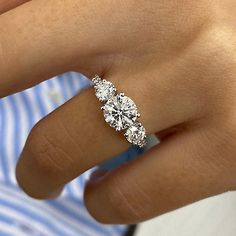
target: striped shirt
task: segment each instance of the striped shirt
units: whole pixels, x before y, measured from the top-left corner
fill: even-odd
[[[36,122],[62,104],[84,88],[90,85],[89,81],[78,73],[71,72],[53,78],[25,91],[9,96],[0,100],[0,192],[0,236],[4,236],[8,235],[13,236],[55,236],[59,235],[66,236],[118,236],[123,235],[127,228],[125,225],[104,225],[97,222],[88,214],[83,202],[83,193],[85,182],[92,170],[86,172],[66,186],[62,195],[56,200],[44,201],[40,201],[32,199],[27,196],[18,188],[15,177],[15,167],[17,160],[26,140],[28,134]]]

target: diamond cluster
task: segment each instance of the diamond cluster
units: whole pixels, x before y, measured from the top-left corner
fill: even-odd
[[[136,106],[134,102],[128,97],[123,94],[124,93],[117,94],[117,91],[114,85],[110,82],[106,80],[102,79],[98,76],[94,76],[96,77],[92,80],[94,84],[95,92],[96,97],[104,104],[102,108],[105,120],[110,126],[114,128],[118,131],[125,131],[124,135],[129,142],[135,145],[142,147],[146,144],[146,134],[145,129],[140,123],[136,122],[140,115],[139,114]]]

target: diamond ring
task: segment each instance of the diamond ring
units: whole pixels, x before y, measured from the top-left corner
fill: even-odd
[[[94,84],[95,94],[98,99],[103,105],[101,108],[103,112],[105,120],[109,125],[117,131],[121,131],[129,142],[134,145],[141,147],[145,146],[147,142],[146,131],[142,124],[137,120],[140,116],[136,105],[132,99],[127,96],[123,93],[118,93],[116,88],[112,83],[104,79],[101,79],[97,74],[92,80]]]

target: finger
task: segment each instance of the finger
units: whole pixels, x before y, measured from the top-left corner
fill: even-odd
[[[112,26],[107,27],[103,25],[107,22],[108,14],[103,14],[109,4],[106,4],[100,9],[98,1],[94,2],[68,0],[68,1],[41,0],[39,1],[31,1],[19,7],[0,16],[0,85],[0,96],[2,97],[31,86],[53,76],[75,68],[86,74],[92,70],[99,74],[103,66],[101,58],[105,47],[108,43],[115,35],[110,32],[115,30]],[[106,27],[106,32],[99,27],[101,27]],[[100,25],[96,22],[104,22]]]
[[[29,0],[1,0],[0,3],[0,15],[5,12],[10,10],[28,1],[31,1]]]
[[[90,88],[61,107],[36,125],[29,136],[17,166],[17,179],[22,188],[31,196],[38,198],[47,198],[64,185],[90,168],[97,164],[109,159],[125,150],[129,145],[121,133],[117,133],[105,123],[103,115],[100,109],[101,105],[97,100],[94,94],[93,88]],[[173,106],[179,107],[184,100],[176,100],[174,93],[157,106],[153,107],[153,100],[158,101],[165,91],[166,85],[164,84],[159,86],[159,94],[156,99],[152,96],[146,97],[151,85],[143,82],[139,77],[140,75],[133,76],[137,79],[135,83],[131,82],[133,77],[128,78],[121,83],[119,83],[121,77],[115,75],[107,79],[113,81],[120,91],[124,92],[134,100],[141,115],[141,121],[149,134],[154,133],[183,122],[190,117],[188,106],[180,112],[172,109]]]
[[[47,198],[54,197],[57,192],[67,183],[93,166],[115,155],[124,150],[129,146],[121,134],[117,133],[105,123],[100,107],[101,105],[95,97],[93,89],[92,88],[83,92],[77,97],[76,97],[51,114],[36,125],[29,136],[16,168],[16,174],[18,182],[25,192],[31,196],[37,198]]]
[[[0,16],[0,97],[2,97],[29,87],[34,85],[55,75],[71,70],[76,70],[88,75],[97,73],[102,74],[115,65],[115,58],[117,64],[121,65],[125,61],[131,61],[133,56],[140,62],[139,66],[149,64],[147,61],[152,62],[154,58],[136,57],[137,52],[134,45],[142,45],[146,39],[146,35],[150,35],[150,41],[163,41],[163,37],[169,40],[166,44],[174,47],[172,37],[167,37],[163,34],[165,30],[158,37],[152,33],[156,30],[165,28],[172,29],[173,23],[171,17],[164,27],[162,21],[155,22],[155,28],[150,31],[149,27],[143,27],[142,34],[138,34],[143,21],[148,25],[153,25],[153,17],[146,17],[142,8],[134,12],[135,2],[131,1],[124,4],[120,4],[116,1],[112,1],[106,0],[102,1],[66,0],[68,1],[39,0],[41,1],[31,1],[19,7]],[[166,60],[166,53],[161,43],[157,49],[160,58],[154,60],[161,63],[163,59]],[[161,14],[160,19],[166,15],[169,10],[165,11],[155,12],[154,17]],[[116,14],[110,14],[113,9],[117,9]],[[177,3],[172,3],[169,7],[174,8]],[[126,54],[133,50],[129,58]],[[188,26],[184,31],[188,31]],[[167,50],[168,53],[173,50]]]
[[[8,11],[12,9],[17,7],[18,6],[22,5],[22,4],[27,2],[31,0],[1,0],[0,3],[0,16],[3,13]]]
[[[204,198],[221,193],[232,188],[232,177],[236,167],[230,166],[228,156],[222,162],[222,146],[213,146],[215,144],[214,135],[208,135],[206,130],[191,130],[180,134],[178,133],[169,138],[158,146],[141,157],[113,171],[109,172],[103,176],[97,179],[93,178],[91,182],[87,185],[85,192],[85,203],[90,213],[99,221],[105,223],[120,224],[128,224],[140,222],[154,217]]]

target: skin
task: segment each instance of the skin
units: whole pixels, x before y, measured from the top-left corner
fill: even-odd
[[[235,14],[236,5],[234,0],[201,0],[197,1],[177,0],[125,0],[104,0],[100,1],[72,0],[63,1],[47,0],[34,0],[19,6],[23,1],[0,1],[0,24],[0,96],[3,97],[29,87],[60,73],[72,70],[82,72],[89,77],[98,74],[113,82],[119,90],[131,97],[136,103],[141,114],[141,120],[148,133],[155,133],[161,140],[161,144],[153,148],[138,159],[114,170],[104,173],[95,173],[86,187],[84,197],[86,206],[93,217],[104,223],[137,223],[205,198],[228,191],[236,189],[236,52]],[[59,194],[64,185],[90,168],[127,149],[128,145],[124,138],[107,125],[99,108],[100,104],[95,97],[92,89],[88,89],[72,99],[38,123],[31,131],[16,168],[16,174],[19,184],[26,193],[32,197],[40,199],[52,198]]]

